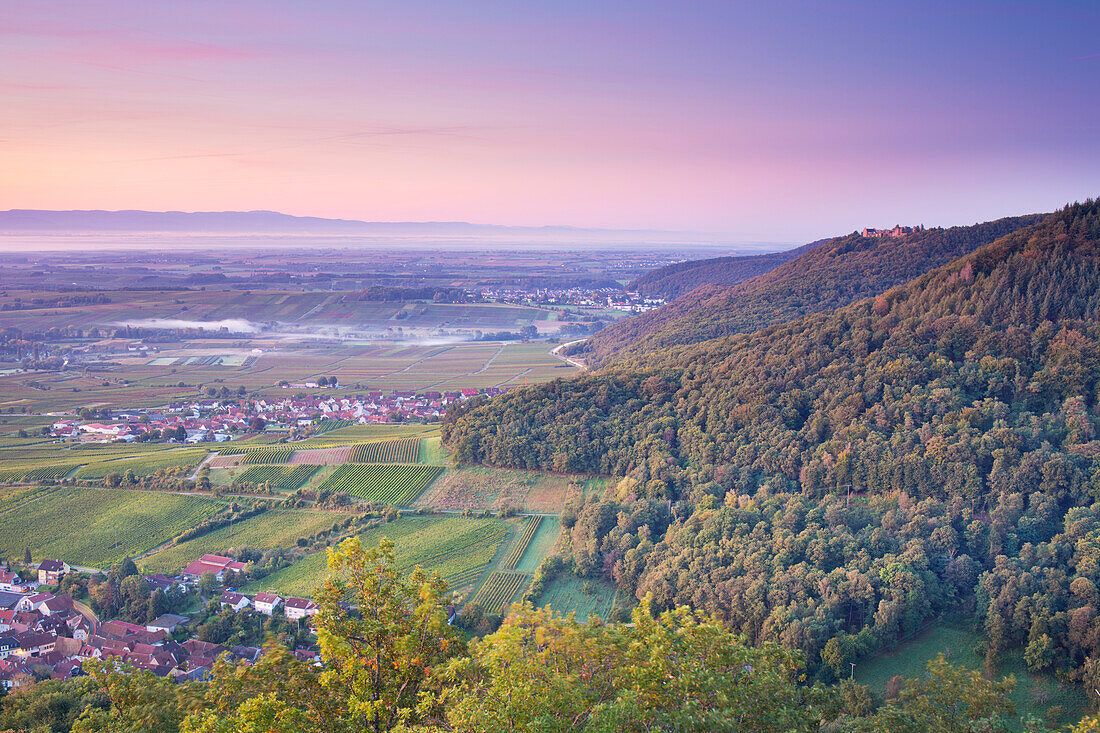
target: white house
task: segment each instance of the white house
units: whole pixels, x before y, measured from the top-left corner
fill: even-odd
[[[289,597],[284,600],[284,609],[287,620],[295,620],[316,615],[319,611],[319,606],[311,600],[294,597]]]
[[[24,588],[23,580],[18,574],[13,571],[4,570],[0,572],[0,591],[15,592],[22,592]]]
[[[271,615],[276,607],[282,602],[282,598],[273,593],[261,592],[256,595],[253,602],[256,610],[266,615]]]
[[[220,596],[220,602],[223,607],[228,606],[237,613],[252,604],[247,597],[242,594],[228,591]]]
[[[54,597],[51,593],[39,593],[23,597],[16,606],[16,610],[21,611],[36,611],[48,600]]]

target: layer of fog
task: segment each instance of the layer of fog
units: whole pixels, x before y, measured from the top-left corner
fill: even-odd
[[[160,330],[201,330],[205,332],[217,332],[224,331],[231,335],[250,335],[267,340],[361,342],[382,341],[397,345],[420,346],[441,346],[476,341],[479,331],[472,329],[435,329],[351,327],[342,325],[320,325],[298,326],[282,323],[259,324],[242,318],[215,320],[192,320],[173,318],[146,318],[111,322],[110,326]]]
[[[191,329],[209,331],[219,331],[224,329],[232,333],[258,333],[261,329],[259,325],[245,319],[227,319],[212,321],[160,318],[149,318],[111,322],[111,326],[150,329]]]

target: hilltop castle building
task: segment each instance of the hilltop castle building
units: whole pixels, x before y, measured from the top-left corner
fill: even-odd
[[[884,229],[864,228],[861,232],[861,236],[866,237],[899,237],[916,232],[924,231],[925,228],[922,224],[915,227],[903,226],[898,225],[891,229]]]

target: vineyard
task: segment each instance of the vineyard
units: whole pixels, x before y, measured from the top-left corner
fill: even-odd
[[[29,548],[36,560],[48,557],[60,559],[75,565],[105,568],[127,556],[135,556],[154,548],[219,511],[223,504],[205,497],[115,489],[97,489],[62,487],[40,487],[11,493],[0,499],[0,556],[21,556],[25,548]]]
[[[49,480],[56,481],[66,477],[77,466],[70,464],[64,464],[45,466],[31,470],[22,479],[27,482],[38,481],[45,481]]]
[[[208,453],[200,448],[161,451],[147,455],[116,460],[99,461],[85,466],[78,471],[74,478],[83,479],[101,479],[111,473],[123,474],[129,470],[139,477],[151,475],[162,469],[181,466],[192,467],[198,464]]]
[[[265,448],[260,448],[247,451],[244,455],[244,463],[249,464],[284,464],[289,461],[293,453],[293,449]]]
[[[271,488],[292,491],[298,489],[307,482],[320,467],[319,465],[304,464],[295,466],[249,466],[233,479],[233,484],[237,485],[246,483],[257,484],[267,483]]]
[[[322,421],[313,427],[313,431],[314,435],[319,435],[329,431],[352,426],[357,424],[354,420],[328,419]]]
[[[428,571],[438,572],[451,589],[459,589],[473,583],[486,571],[508,534],[507,526],[495,519],[470,519],[455,517],[443,519],[431,517],[409,516],[364,532],[358,536],[365,547],[375,546],[384,536],[395,543],[395,567],[406,573],[418,565]],[[308,556],[291,567],[277,571],[262,581],[263,587],[290,594],[309,595],[324,582],[327,570],[325,552],[319,552]]]
[[[443,469],[437,466],[370,464],[347,464],[339,467],[317,488],[318,492],[345,492],[369,502],[406,506],[442,473]]]
[[[405,439],[353,445],[349,454],[348,461],[354,463],[417,463],[419,459],[420,445],[420,438],[407,438]]]
[[[530,543],[542,522],[543,516],[530,516],[527,521],[523,532],[501,565],[504,570],[515,570]]]
[[[494,571],[470,602],[479,605],[486,614],[502,614],[506,612],[517,595],[526,584],[530,577],[527,573]]]

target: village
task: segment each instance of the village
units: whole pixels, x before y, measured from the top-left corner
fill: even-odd
[[[483,396],[490,398],[508,391],[510,386],[440,392],[436,391],[415,392],[406,390],[377,391],[349,396],[331,396],[299,394],[281,399],[256,399],[212,398],[186,402],[176,402],[160,408],[99,411],[97,418],[86,412],[86,418],[68,418],[57,420],[48,428],[51,436],[77,441],[138,441],[159,440],[182,443],[225,442],[264,430],[288,432],[290,437],[304,437],[311,429],[402,422],[430,423],[440,420],[449,406]],[[284,389],[312,389],[339,386],[334,376],[330,381],[279,385]]]
[[[191,617],[166,612],[142,624],[116,620],[101,621],[88,604],[74,599],[70,593],[60,592],[65,576],[77,574],[77,570],[58,560],[46,559],[35,565],[27,563],[21,572],[0,564],[0,687],[10,690],[41,679],[67,679],[83,674],[83,664],[89,659],[112,659],[178,682],[207,679],[216,660],[223,655],[250,664],[260,658],[261,646],[220,644],[195,638]],[[179,576],[149,575],[141,578],[151,597],[159,593],[204,599],[209,591],[222,613],[253,614],[282,619],[310,631],[312,618],[320,609],[312,600],[262,592],[249,597],[230,588],[219,589],[245,569],[245,565],[227,557],[206,555],[190,564]],[[292,651],[299,659],[318,661],[317,651],[302,644]],[[69,588],[84,587],[70,582]]]
[[[558,306],[567,305],[583,309],[604,309],[636,314],[654,309],[665,303],[663,298],[646,297],[634,292],[625,291],[620,288],[604,287],[595,289],[582,287],[564,288],[543,288],[498,287],[480,290],[480,297],[490,302],[537,306],[554,305]]]

